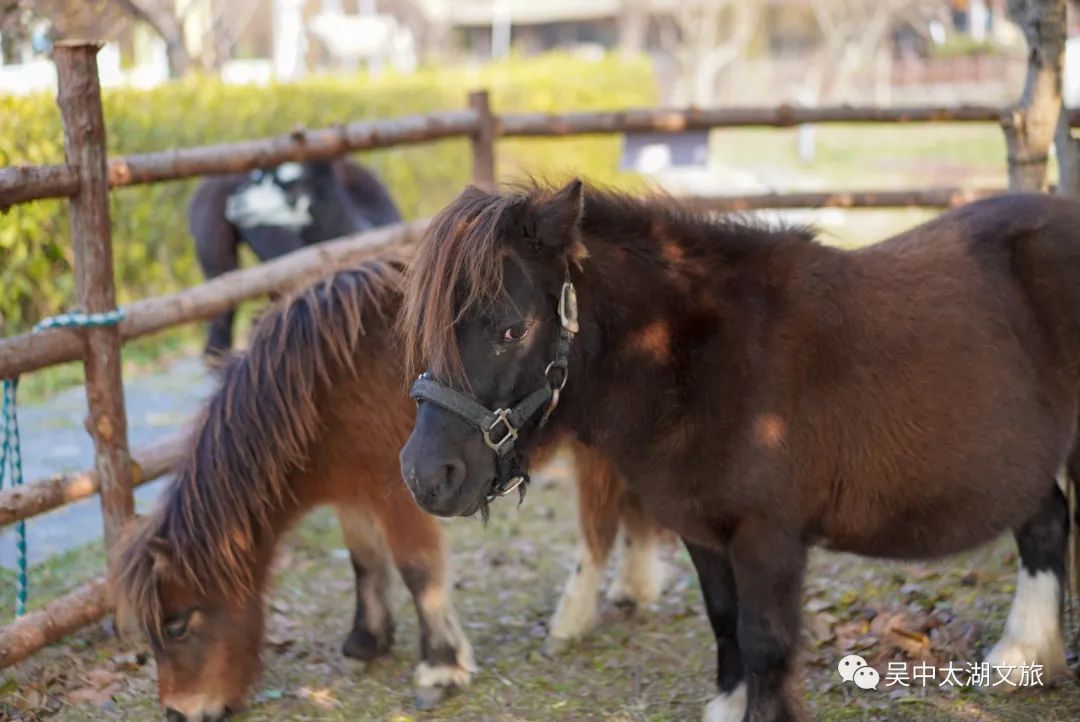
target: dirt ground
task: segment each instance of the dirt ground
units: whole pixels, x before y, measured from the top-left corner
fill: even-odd
[[[522,508],[507,500],[498,503],[486,528],[473,519],[447,522],[456,570],[456,604],[481,668],[472,685],[432,712],[416,712],[411,704],[410,675],[416,660],[416,620],[404,591],[397,589],[397,642],[393,655],[364,669],[338,652],[352,615],[352,574],[331,514],[312,515],[285,545],[270,606],[266,669],[243,720],[382,720],[393,722],[416,720],[697,720],[711,692],[713,644],[688,558],[681,549],[672,551],[673,580],[659,604],[630,614],[606,605],[601,626],[586,641],[556,660],[539,654],[548,619],[571,563],[575,537],[572,489],[566,464],[558,462],[537,478]],[[1015,554],[1008,539],[946,563],[890,564],[816,552],[806,587],[803,680],[810,715],[821,720],[938,720],[1042,722],[1080,720],[1080,681],[1074,676],[1049,688],[992,694],[930,682],[925,688],[863,690],[841,684],[835,665],[844,654],[859,652],[884,674],[889,660],[921,660],[934,665],[975,662],[1000,632],[1013,586]],[[8,671],[0,689],[0,718],[18,720],[161,720],[156,704],[153,661],[143,646],[118,643],[104,624],[92,628]]]

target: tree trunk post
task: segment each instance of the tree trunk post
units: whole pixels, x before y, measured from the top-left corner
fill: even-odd
[[[491,112],[489,94],[487,90],[477,90],[469,93],[468,99],[470,108],[477,113],[478,127],[471,139],[473,159],[473,184],[486,191],[495,191],[495,121]]]
[[[66,163],[76,171],[80,187],[70,202],[70,216],[77,297],[82,310],[87,313],[107,312],[115,308],[115,296],[106,151],[106,137],[96,55],[101,46],[82,43],[60,43],[54,48],[58,80],[58,99],[64,126]],[[87,427],[95,446],[95,466],[99,481],[106,547],[112,561],[124,526],[133,514],[131,461],[128,448],[123,386],[121,372],[121,341],[118,329],[113,326],[85,329],[84,369],[88,409]]]
[[[1002,115],[1001,122],[1006,139],[1008,155],[1009,188],[1013,191],[1039,191],[1047,189],[1047,170],[1050,148],[1054,140],[1062,110],[1062,71],[1066,34],[1066,0],[1008,0],[1009,14],[1023,31],[1028,45],[1029,59],[1025,85],[1019,104],[1006,110]]]

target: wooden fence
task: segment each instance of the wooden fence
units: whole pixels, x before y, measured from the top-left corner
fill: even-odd
[[[464,137],[472,139],[473,183],[491,189],[495,184],[495,142],[504,137],[670,132],[744,126],[788,127],[808,123],[857,123],[1004,122],[1000,109],[980,106],[887,108],[862,107],[726,109],[651,109],[585,113],[492,115],[486,91],[470,93],[467,109],[370,122],[349,123],[321,130],[302,130],[272,138],[107,159],[104,123],[94,44],[58,44],[55,50],[60,104],[65,130],[65,165],[0,168],[0,211],[16,203],[46,198],[69,198],[77,297],[84,312],[112,311],[115,295],[108,201],[108,190],[121,186],[244,171],[286,162],[333,158],[354,151]],[[128,448],[119,350],[125,341],[184,323],[207,319],[242,301],[298,284],[332,269],[352,265],[392,247],[407,248],[416,242],[426,223],[421,220],[369,232],[308,248],[254,268],[239,270],[177,293],[138,301],[124,307],[124,318],[117,326],[85,330],[55,329],[0,339],[0,379],[68,361],[82,360],[85,368],[89,432],[95,444],[94,470],[34,482],[22,487],[0,491],[0,525],[10,524],[99,493],[110,559],[133,508],[132,487],[165,475],[178,455],[180,436],[132,453]],[[952,207],[995,191],[982,189],[930,189],[778,194],[689,198],[687,203],[716,211],[795,207]],[[99,578],[0,629],[0,669],[106,614],[109,608],[104,581]]]

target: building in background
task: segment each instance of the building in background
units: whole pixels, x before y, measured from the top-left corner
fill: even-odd
[[[97,38],[109,44],[101,59],[103,83],[146,86],[193,71],[216,74],[229,83],[256,83],[297,79],[311,73],[397,70],[407,73],[425,63],[484,62],[514,53],[525,55],[556,50],[591,53],[615,50],[648,54],[655,62],[667,102],[738,105],[777,102],[827,103],[1004,102],[1015,97],[1024,72],[1023,40],[1005,17],[1005,0],[100,0],[11,0],[0,23],[0,92],[26,92],[55,85],[47,56],[50,40],[66,37]]]

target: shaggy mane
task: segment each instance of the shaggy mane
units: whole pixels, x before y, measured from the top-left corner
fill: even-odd
[[[492,304],[503,293],[503,243],[516,233],[526,211],[549,201],[560,188],[544,182],[530,181],[502,193],[489,193],[471,185],[432,219],[414,253],[405,274],[403,305],[398,328],[403,341],[406,369],[411,379],[427,368],[437,375],[467,386],[454,326],[471,311]],[[812,242],[815,231],[809,227],[770,226],[759,221],[732,214],[722,216],[706,210],[699,210],[661,191],[636,195],[585,185],[583,231],[613,243],[640,244],[637,250],[647,255],[655,253],[657,244],[644,236],[643,222],[657,221],[683,232],[689,245],[708,239],[704,246],[716,248],[715,238],[722,234],[726,251],[755,250],[777,239],[794,237]],[[574,261],[579,264],[586,254],[582,247],[571,252]]]
[[[339,272],[310,287],[267,314],[257,326],[248,351],[233,358],[223,372],[221,385],[209,400],[159,506],[132,529],[119,558],[112,586],[120,618],[132,618],[151,639],[161,639],[163,625],[160,589],[163,573],[158,560],[162,550],[168,555],[168,576],[204,594],[209,590],[231,600],[258,593],[251,560],[275,515],[291,497],[290,476],[307,464],[309,450],[321,427],[319,400],[330,385],[357,376],[357,349],[366,333],[365,324],[377,321],[389,326],[400,297],[402,264],[391,260],[369,261],[357,269]]]

